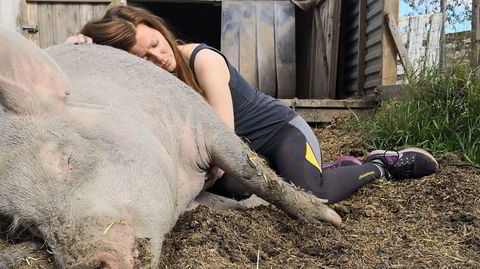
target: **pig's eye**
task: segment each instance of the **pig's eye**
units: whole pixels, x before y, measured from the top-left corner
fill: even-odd
[[[74,161],[72,156],[72,152],[68,152],[70,153],[67,153],[67,160],[66,158],[67,164],[67,168],[68,170],[72,170],[74,166]]]
[[[67,180],[69,172],[74,166],[74,162],[72,157],[73,149],[69,146],[64,147],[57,144],[49,142],[42,146],[39,154],[44,166],[47,170],[52,172],[56,179],[61,180]]]

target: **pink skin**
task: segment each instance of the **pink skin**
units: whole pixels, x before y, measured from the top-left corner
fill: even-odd
[[[105,268],[134,268],[138,254],[135,248],[135,239],[133,235],[133,232],[130,227],[124,224],[114,224],[108,231],[106,236],[103,241],[106,245],[114,246],[115,250],[114,252],[104,252],[96,253],[94,259],[101,262]]]
[[[135,45],[131,48],[129,52],[147,60],[153,63],[170,72],[174,72],[176,68],[176,63],[173,51],[171,47],[168,43],[164,36],[158,31],[143,24],[139,24],[136,29],[136,41]]]

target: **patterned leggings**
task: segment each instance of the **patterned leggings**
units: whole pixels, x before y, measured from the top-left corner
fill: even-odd
[[[313,132],[309,126],[301,117],[297,116],[277,132],[266,144],[256,151],[260,155],[267,159],[273,169],[286,181],[311,192],[322,199],[327,199],[330,204],[344,200],[360,187],[381,176],[379,169],[374,164],[368,163],[360,165],[335,168],[322,171],[321,166],[321,153],[319,144]],[[208,191],[224,196],[239,199],[243,199],[250,196],[248,189],[226,174],[216,182]]]

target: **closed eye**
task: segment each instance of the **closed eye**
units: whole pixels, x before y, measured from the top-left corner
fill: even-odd
[[[72,157],[72,153],[74,152],[70,152],[68,155],[67,160],[67,166],[68,170],[72,170],[74,166],[74,161]]]
[[[157,39],[156,39],[152,40],[151,48],[152,47],[153,48],[157,47],[159,43]]]

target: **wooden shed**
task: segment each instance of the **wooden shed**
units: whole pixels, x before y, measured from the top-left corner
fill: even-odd
[[[162,17],[171,24],[179,37],[187,41],[206,43],[221,50],[246,79],[262,91],[288,102],[297,109],[313,107],[328,110],[334,114],[349,106],[353,108],[368,106],[361,98],[384,85],[395,84],[396,72],[396,53],[384,22],[384,15],[387,11],[398,16],[398,0],[200,0],[120,0],[131,5],[140,5]],[[89,19],[101,17],[112,0],[0,0],[0,24],[16,30],[43,48],[64,42],[67,37],[76,33]],[[359,98],[346,102],[314,101],[321,99],[345,99]],[[320,116],[311,121],[323,121],[324,117]]]

